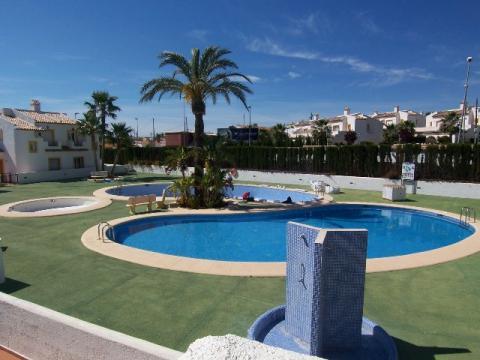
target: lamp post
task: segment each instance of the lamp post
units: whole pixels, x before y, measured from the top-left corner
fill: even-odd
[[[75,111],[74,116],[75,121],[77,119],[77,115],[80,115],[78,114],[80,113],[76,112]]]
[[[251,111],[252,107],[251,106],[247,106],[247,109],[249,113],[249,122],[248,139],[248,144],[250,147],[251,143]]]
[[[471,63],[473,59],[470,55],[466,60],[466,80],[464,86],[464,95],[462,111],[461,123],[459,128],[458,137],[458,143],[462,142],[463,131],[465,119],[465,115],[467,106],[467,100],[468,88],[469,84],[468,84],[470,73],[470,69]]]
[[[138,127],[139,129],[138,123],[138,119],[139,118],[135,117],[136,125],[136,138],[138,141]]]

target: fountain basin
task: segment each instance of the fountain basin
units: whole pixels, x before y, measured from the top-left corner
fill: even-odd
[[[369,359],[376,360],[397,360],[398,356],[396,346],[393,340],[383,328],[367,318],[363,317],[362,328],[362,346],[354,351],[338,351],[332,350],[322,356],[325,358],[331,360]],[[309,354],[308,344],[302,342],[285,331],[285,304],[269,310],[256,319],[248,331],[248,338],[269,345],[304,354]]]

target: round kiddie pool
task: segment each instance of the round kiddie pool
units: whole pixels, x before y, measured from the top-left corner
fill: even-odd
[[[242,185],[234,185],[234,189],[228,188],[225,190],[227,198],[232,198],[241,199],[244,193],[248,193],[256,201],[282,202],[287,200],[289,196],[294,203],[317,201],[317,197],[315,194],[300,190],[294,190],[264,186]],[[94,194],[96,196],[106,197],[117,200],[128,200],[128,197],[153,194],[161,197],[164,191],[167,197],[172,197],[175,195],[168,188],[173,183],[147,183],[141,184],[122,186],[111,187],[104,189],[97,190]]]
[[[145,217],[119,223],[106,233],[108,237],[118,243],[130,247],[173,256],[233,262],[284,262],[286,255],[286,222],[292,221],[323,228],[366,228],[368,232],[368,258],[373,259],[407,255],[436,249],[456,243],[472,235],[475,230],[472,226],[460,223],[457,219],[431,212],[406,208],[372,205],[344,204],[333,204],[315,207],[249,214],[197,215],[181,215]]]
[[[53,216],[71,214],[85,212],[105,207],[111,204],[111,200],[107,199],[101,199],[94,197],[53,197],[49,198],[45,198],[35,199],[12,203],[7,204],[0,206],[0,216],[9,217],[36,217]]]

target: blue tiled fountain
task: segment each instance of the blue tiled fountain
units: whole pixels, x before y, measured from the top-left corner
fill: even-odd
[[[266,344],[298,352],[334,360],[359,359],[397,359],[396,347],[391,337],[378,325],[363,317],[364,291],[368,232],[364,230],[340,229],[322,229],[291,222],[287,226],[287,269],[286,304],[269,310],[258,318],[248,331],[248,337]]]

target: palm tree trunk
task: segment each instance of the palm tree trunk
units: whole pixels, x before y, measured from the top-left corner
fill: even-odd
[[[115,173],[115,169],[119,159],[120,153],[122,149],[118,147],[117,146],[116,153],[114,159],[114,161],[111,172],[111,176],[114,177]]]
[[[196,149],[194,157],[194,182],[195,196],[200,206],[203,206],[202,202],[203,196],[202,191],[200,186],[202,177],[204,173],[202,160],[200,155],[200,151],[203,145],[204,126],[203,117],[203,113],[199,112],[194,113],[195,117],[195,126],[194,141],[194,145]]]
[[[105,123],[105,119],[106,118],[102,117],[102,124],[101,143],[102,144],[101,151],[101,167],[103,172],[105,169],[105,161],[104,157],[105,151],[105,134],[106,130]]]
[[[96,134],[94,133],[92,134],[91,135],[91,147],[93,151],[94,159],[95,172],[96,171],[98,171],[98,166],[97,151]]]

